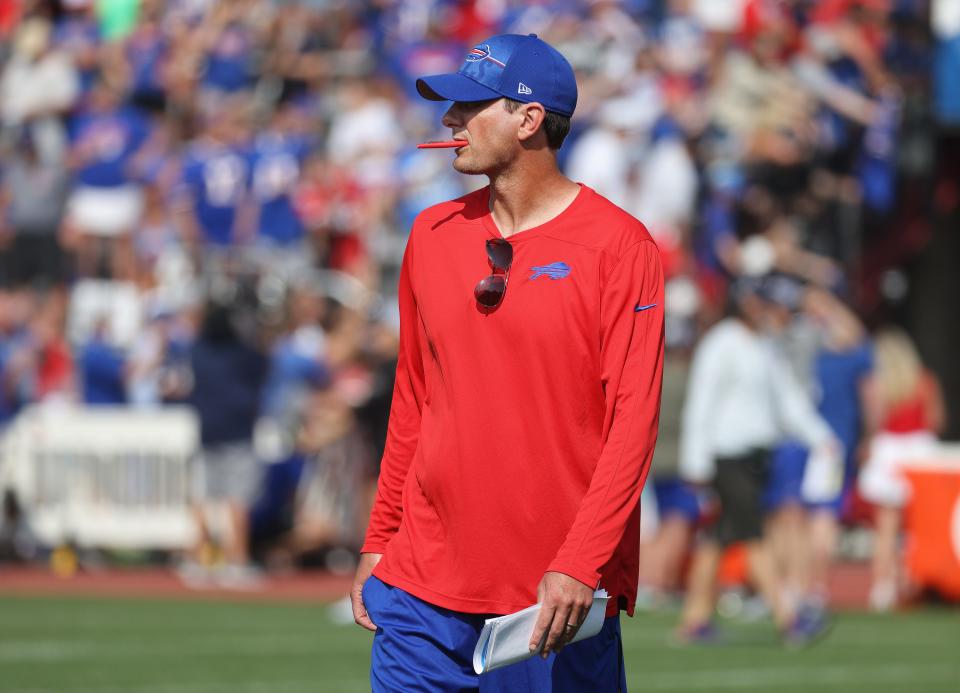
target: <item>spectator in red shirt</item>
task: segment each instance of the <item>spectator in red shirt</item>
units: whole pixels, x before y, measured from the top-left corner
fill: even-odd
[[[875,344],[876,366],[866,391],[868,427],[875,432],[859,481],[860,494],[876,506],[876,538],[872,565],[873,583],[869,596],[869,605],[876,611],[886,611],[895,606],[898,597],[897,570],[897,541],[901,512],[909,492],[907,483],[900,473],[902,462],[929,454],[945,424],[944,398],[935,376],[923,366],[920,356],[909,337],[900,329],[887,329],[878,334]]]

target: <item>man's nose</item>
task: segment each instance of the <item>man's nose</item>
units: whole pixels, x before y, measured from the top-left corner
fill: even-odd
[[[461,121],[456,103],[453,103],[443,116],[441,122],[444,127],[453,128],[458,125]]]

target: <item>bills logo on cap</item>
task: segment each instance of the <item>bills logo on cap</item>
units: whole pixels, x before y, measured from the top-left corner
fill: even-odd
[[[498,60],[491,55],[489,44],[480,44],[470,51],[465,58],[466,61],[471,62],[479,62],[483,60],[488,60],[501,67],[506,67],[505,63]]]
[[[538,101],[546,111],[569,117],[574,113],[577,100],[576,76],[570,64],[557,50],[534,35],[500,34],[484,40],[467,49],[465,58],[457,72],[420,77],[415,83],[419,94],[428,100],[473,103],[505,97],[527,102]]]

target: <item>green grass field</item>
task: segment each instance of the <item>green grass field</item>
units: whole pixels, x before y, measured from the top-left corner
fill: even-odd
[[[370,635],[356,627],[333,625],[323,606],[157,600],[102,600],[71,598],[0,598],[0,691],[24,693],[74,692],[79,693],[300,693],[366,691]],[[960,612],[920,611],[887,617],[858,614],[841,615],[830,637],[810,650],[789,653],[776,646],[770,625],[731,626],[731,644],[709,648],[673,648],[666,643],[673,617],[648,614],[624,621],[625,654],[631,691],[960,691]]]

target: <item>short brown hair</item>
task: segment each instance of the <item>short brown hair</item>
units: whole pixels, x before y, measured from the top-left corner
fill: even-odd
[[[571,117],[558,114],[550,111],[546,111],[543,123],[542,128],[546,135],[548,146],[553,150],[559,150],[568,134],[571,126]],[[524,103],[508,98],[504,97],[504,105],[507,111],[513,113]]]

